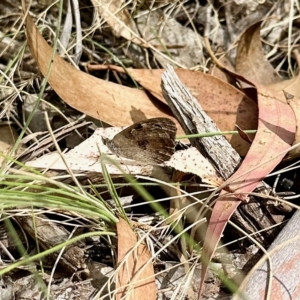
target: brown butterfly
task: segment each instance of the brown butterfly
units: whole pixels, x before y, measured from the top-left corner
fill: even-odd
[[[175,151],[175,137],[177,128],[174,122],[167,118],[153,118],[144,121],[138,122],[126,128],[119,133],[111,140],[103,139],[104,144],[115,154],[129,159],[149,163],[157,164],[169,160]]]

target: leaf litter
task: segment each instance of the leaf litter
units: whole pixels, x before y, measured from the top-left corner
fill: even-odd
[[[226,136],[232,145],[245,159],[240,169],[225,183],[217,175],[214,169],[202,155],[193,147],[178,151],[174,155],[165,165],[181,172],[182,176],[175,177],[181,180],[189,173],[195,174],[202,178],[204,182],[223,190],[220,194],[228,197],[228,191],[235,194],[228,198],[225,210],[223,204],[217,201],[211,216],[206,215],[212,223],[227,214],[221,222],[226,222],[239,204],[239,195],[250,192],[282,159],[292,141],[294,114],[286,103],[296,110],[299,97],[298,75],[286,81],[271,66],[278,63],[278,58],[272,61],[272,65],[266,60],[261,43],[260,24],[248,25],[244,14],[255,6],[245,3],[247,10],[239,10],[240,6],[235,1],[226,5],[225,18],[228,28],[220,24],[218,18],[208,18],[214,11],[211,6],[205,8],[201,6],[195,15],[195,19],[189,19],[188,23],[197,20],[197,28],[214,26],[210,36],[211,41],[216,42],[216,36],[223,37],[226,29],[232,43],[244,28],[246,32],[237,44],[236,67],[237,76],[229,72],[233,86],[201,72],[177,68],[177,74],[221,130],[234,130],[236,123],[241,133],[245,129],[255,129],[259,123],[257,135],[245,141],[238,135]],[[141,90],[97,78],[77,69],[70,64],[72,56],[67,57],[68,63],[56,54],[52,61],[52,49],[39,32],[29,16],[26,21],[27,42],[42,74],[47,77],[51,88],[69,105],[83,113],[115,126],[125,126],[148,118],[159,117],[168,117],[175,121],[180,135],[184,133],[181,127],[168,108],[160,90],[160,80],[163,69],[149,70],[144,68],[146,64],[141,60],[131,69],[127,69],[124,76],[124,68],[112,65],[113,61],[98,59],[98,67],[117,78],[118,82],[124,83],[128,74],[146,90]],[[132,46],[136,48],[142,46],[150,50],[161,64],[171,63],[194,67],[198,62],[195,56],[183,55],[195,50],[196,54],[203,49],[191,46],[187,51],[187,41],[166,40],[165,34],[170,24],[175,35],[180,26],[194,35],[193,41],[199,41],[203,44],[202,36],[197,33],[193,23],[192,29],[180,25],[179,19],[172,19],[171,10],[160,10],[160,19],[148,19],[152,27],[163,21],[153,31],[141,36],[135,27],[130,15],[133,7],[125,6],[119,10],[120,2],[115,1],[111,7],[97,10],[98,17],[103,18],[111,28],[116,37],[121,36],[134,42],[123,51],[130,57]],[[111,156],[101,143],[101,135],[107,137],[108,131],[98,135],[98,128],[91,137],[64,155],[72,170],[85,173],[102,171],[99,157],[102,153],[119,162],[124,172],[131,174],[153,176],[150,166],[130,162],[123,158]],[[49,153],[25,164],[44,169],[52,168],[66,171],[65,166],[58,153]],[[135,292],[149,295],[149,299],[155,299],[157,291],[147,283],[142,287],[133,283],[135,276],[120,272],[120,286],[129,283],[130,290],[129,297],[134,297]],[[250,94],[247,97],[243,90],[237,89],[243,76],[257,88],[256,97]],[[180,298],[189,289],[183,284],[192,282],[185,277],[192,273],[186,272],[181,280],[176,281],[174,291]],[[270,36],[265,35],[265,28],[263,38],[273,43],[279,39],[280,33],[272,28]],[[136,231],[122,223],[121,227],[117,227],[117,232],[122,236],[122,230],[136,238]],[[280,13],[288,14],[287,3],[274,11],[274,15]],[[112,164],[107,164],[110,175],[122,173]],[[201,55],[201,69],[207,71],[205,51]],[[126,252],[125,241],[119,238],[118,250]],[[229,27],[233,12],[240,25]],[[215,290],[207,283],[211,293],[214,297],[221,291],[214,285]],[[270,17],[262,26],[275,26]],[[192,286],[196,291],[199,287],[200,274],[196,275],[198,282]],[[217,240],[221,237],[222,231],[219,227],[215,236]],[[298,152],[293,152],[288,159],[298,158]],[[145,260],[150,260],[151,255],[145,250]],[[157,265],[158,258],[152,255],[153,265]],[[96,53],[89,52],[93,59],[100,56]],[[127,264],[127,270],[134,270],[133,264]],[[255,3],[257,11],[265,5]],[[197,257],[197,252],[191,252],[188,257]],[[222,46],[218,49],[229,49],[233,45]],[[166,15],[169,19],[164,27],[163,19]],[[124,15],[117,20],[112,14]],[[48,73],[49,62],[53,62],[50,73]],[[159,10],[161,3],[157,8],[154,0],[152,7]],[[91,63],[90,72],[97,72]],[[192,264],[185,264],[185,269],[192,268]],[[203,208],[194,207],[199,214]],[[207,237],[203,246],[206,251],[207,241]],[[282,24],[288,24],[286,16]],[[232,50],[229,57],[235,58]],[[179,192],[179,201],[184,199]],[[193,293],[187,293],[190,300]],[[259,111],[257,107],[256,98],[258,98]],[[215,238],[208,235],[211,242]],[[84,42],[83,49],[88,52]],[[290,51],[287,56],[290,63]],[[23,66],[29,66],[25,60]],[[133,244],[139,239],[133,238]],[[157,235],[148,233],[153,238]],[[219,54],[217,47],[214,53]],[[183,287],[182,294],[178,291]],[[196,180],[197,188],[200,182]],[[144,259],[142,254],[140,260]]]

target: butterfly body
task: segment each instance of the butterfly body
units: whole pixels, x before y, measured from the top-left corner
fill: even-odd
[[[148,163],[157,164],[169,160],[175,151],[175,144],[176,126],[174,122],[167,118],[154,118],[139,122],[138,122],[126,128],[115,136],[112,140],[106,140],[104,141],[108,148],[115,154],[126,158]]]

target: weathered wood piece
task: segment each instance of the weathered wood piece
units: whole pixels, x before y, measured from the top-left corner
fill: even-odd
[[[165,71],[162,76],[162,88],[163,94],[169,106],[183,128],[186,134],[190,134],[214,132],[221,132],[215,123],[205,112],[198,101],[192,95],[179,79],[173,68],[171,66],[167,66]],[[241,161],[239,154],[232,147],[225,137],[221,135],[209,137],[195,138],[190,140],[191,144],[197,148],[202,154],[210,160],[224,180],[228,179],[239,165]]]
[[[238,293],[233,298],[233,300],[252,300],[267,299],[267,292],[269,287],[270,293],[270,299],[275,300],[283,300],[300,299],[300,282],[299,278],[300,266],[299,252],[300,246],[300,211],[298,210],[293,216],[268,249],[272,265],[272,274],[271,272],[269,263],[266,260],[261,266],[260,262],[253,268],[254,272],[249,274],[245,279],[240,287],[242,295]],[[269,284],[271,278],[271,285]]]
[[[39,213],[39,217],[34,219],[32,217],[24,216],[17,216],[16,218],[22,229],[26,231],[33,239],[37,239],[39,244],[42,249],[46,250],[56,246],[61,243],[67,240],[70,234],[64,227],[60,225],[50,221],[45,215]],[[86,278],[89,274],[85,261],[86,260],[84,247],[79,247],[78,244],[72,244],[64,250],[59,262],[63,268],[66,273],[72,274],[77,273]],[[53,259],[57,259],[59,252],[54,252],[49,256]]]

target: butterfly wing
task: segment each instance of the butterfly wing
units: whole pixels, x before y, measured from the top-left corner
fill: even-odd
[[[176,125],[172,120],[165,118],[156,118],[136,123],[128,127],[119,133],[107,144],[111,151],[118,155],[122,156],[126,158],[149,163],[161,163],[169,159],[174,154],[175,148]]]

